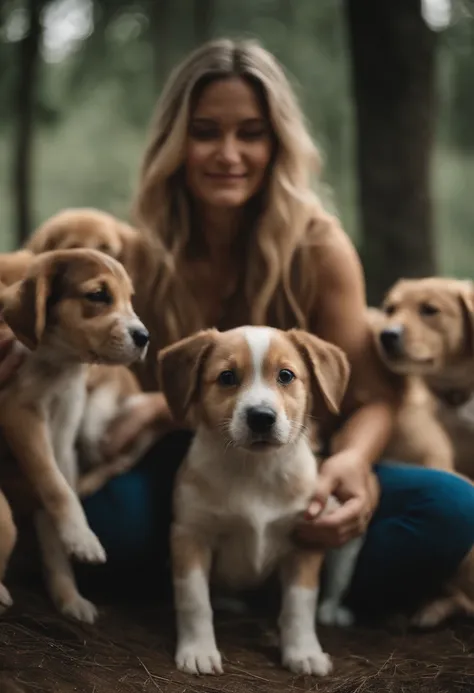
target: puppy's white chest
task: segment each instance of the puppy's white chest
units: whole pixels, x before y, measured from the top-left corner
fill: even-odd
[[[198,432],[189,451],[182,479],[178,484],[175,499],[175,522],[200,536],[200,540],[208,544],[212,552],[214,577],[232,587],[248,586],[262,580],[274,570],[292,546],[292,531],[307,507],[316,487],[317,475],[317,462],[306,439],[302,437],[292,446],[287,446],[264,458],[252,457],[238,449],[225,449],[200,436]]]
[[[47,415],[53,446],[57,460],[60,465],[65,452],[65,446],[68,448],[73,447],[78,432],[80,421],[84,410],[86,395],[84,378],[79,374],[72,378],[64,379],[50,395],[49,400],[46,404]]]
[[[216,578],[230,585],[243,586],[257,582],[267,576],[290,548],[290,537],[299,513],[305,509],[306,503],[302,498],[291,504],[280,504],[273,498],[271,502],[260,495],[247,492],[236,498],[229,497],[229,502],[225,511],[219,520],[220,530],[216,538],[214,569]]]

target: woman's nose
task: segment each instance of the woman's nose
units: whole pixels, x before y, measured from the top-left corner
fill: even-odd
[[[220,143],[219,152],[219,157],[222,162],[230,164],[240,163],[240,154],[239,145],[237,140],[234,135],[230,135],[223,138]]]

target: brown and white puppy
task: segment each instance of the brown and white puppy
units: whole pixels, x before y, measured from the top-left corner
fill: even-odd
[[[46,220],[32,235],[26,244],[26,249],[36,254],[51,250],[85,248],[98,250],[111,256],[123,263],[128,256],[130,249],[139,236],[135,229],[108,213],[92,208],[72,208],[63,210]]]
[[[398,411],[393,434],[384,453],[385,458],[408,462],[429,468],[442,469],[449,471],[454,470],[454,452],[452,443],[439,418],[439,406],[436,398],[430,390],[422,376],[411,372],[410,363],[405,363],[404,388],[400,407]],[[367,312],[377,351],[383,363],[391,370],[392,359],[384,346],[384,341],[391,339],[386,336],[387,330],[391,331],[391,320],[382,310],[371,308]],[[396,367],[399,374],[401,367],[398,361]]]
[[[279,621],[283,664],[296,673],[326,675],[331,669],[330,658],[322,651],[315,629],[315,617],[322,552],[298,549],[291,541],[292,532],[306,510],[316,486],[317,465],[307,427],[319,419],[317,415],[337,414],[347,386],[349,371],[348,361],[340,349],[300,330],[281,331],[264,327],[243,327],[222,333],[213,329],[200,332],[159,352],[159,376],[162,390],[176,419],[183,420],[188,414],[196,433],[176,483],[171,541],[178,636],[176,662],[179,669],[192,674],[214,674],[222,672],[221,656],[216,646],[209,593],[209,577],[238,588],[260,582],[276,568],[280,569],[283,587],[282,603]]]
[[[24,364],[0,394],[0,429],[21,469],[35,490],[44,509],[38,513],[36,522],[51,596],[60,611],[85,621],[93,621],[96,608],[79,594],[67,555],[71,554],[82,560],[96,562],[105,561],[105,553],[99,541],[90,529],[75,491],[77,472],[75,444],[86,397],[85,386],[88,363],[129,364],[142,357],[148,342],[148,333],[131,308],[132,284],[122,265],[102,252],[82,249],[42,253],[33,260],[24,279],[3,291],[1,298],[4,319],[19,340],[31,350]]]
[[[124,366],[91,365],[87,375],[87,400],[78,435],[78,443],[81,473],[77,486],[79,496],[84,497],[94,494],[111,479],[128,471],[138,462],[146,451],[165,433],[174,428],[174,423],[171,418],[164,420],[163,415],[157,422],[156,418],[138,435],[129,448],[113,459],[105,459],[102,449],[102,443],[110,423],[120,417],[129,415],[131,411],[153,409],[156,394],[143,392],[137,379],[130,369]]]

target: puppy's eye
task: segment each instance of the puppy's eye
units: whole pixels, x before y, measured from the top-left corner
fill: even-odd
[[[112,254],[111,252],[111,248],[106,244],[101,244],[98,246],[98,250],[106,254]]]
[[[394,314],[396,310],[396,306],[393,304],[387,304],[389,305],[385,306],[384,311],[387,316],[390,316]]]
[[[85,293],[85,298],[89,301],[97,303],[101,303],[110,304],[112,303],[112,298],[108,290],[104,287],[96,291]]]
[[[438,314],[440,311],[438,307],[428,303],[422,303],[419,307],[419,312],[421,316],[432,316]]]
[[[218,382],[221,386],[228,387],[237,385],[237,376],[234,370],[225,370],[219,374],[218,378]]]
[[[295,378],[296,377],[294,373],[290,370],[288,369],[281,369],[278,375],[278,382],[283,385],[287,385],[292,382]]]

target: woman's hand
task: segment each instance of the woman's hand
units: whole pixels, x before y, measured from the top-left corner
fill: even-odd
[[[165,397],[162,393],[145,393],[137,399],[135,404],[112,420],[102,442],[102,452],[106,458],[111,459],[119,455],[127,449],[146,428],[156,428],[157,434],[164,434],[173,430],[177,427],[168,408]]]
[[[27,348],[22,345],[11,333],[4,335],[0,335],[0,389],[6,385],[10,379],[17,371],[23,362],[28,352]]]
[[[340,547],[351,539],[361,535],[365,532],[378,502],[379,496],[379,488],[377,480],[370,467],[350,450],[343,450],[328,458],[321,466],[319,474],[317,491],[303,521],[297,529],[297,539],[306,544],[328,547]],[[333,510],[329,508],[323,513],[330,495],[334,495],[341,505]]]

